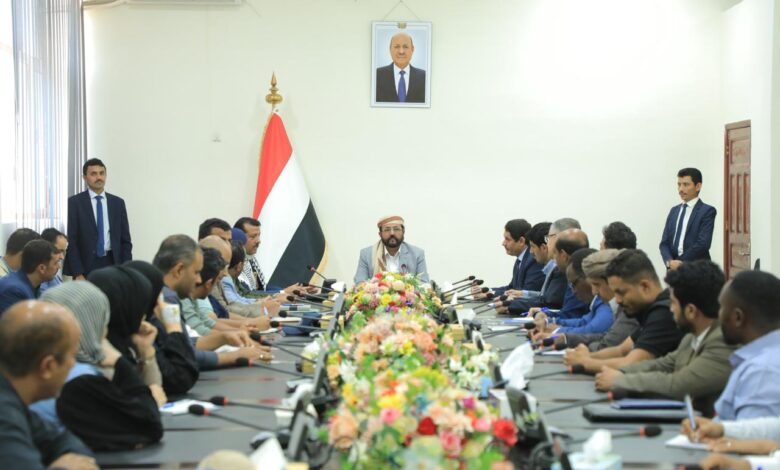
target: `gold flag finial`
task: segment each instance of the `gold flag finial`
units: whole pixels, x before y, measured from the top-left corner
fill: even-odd
[[[274,111],[277,105],[283,101],[283,97],[277,93],[278,89],[276,85],[277,81],[275,74],[276,73],[272,73],[270,93],[266,95],[265,99],[267,103],[271,104],[272,108],[272,111]]]

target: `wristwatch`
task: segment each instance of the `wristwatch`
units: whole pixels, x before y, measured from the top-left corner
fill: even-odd
[[[667,270],[671,269],[671,260],[667,260],[665,263],[665,265]]]

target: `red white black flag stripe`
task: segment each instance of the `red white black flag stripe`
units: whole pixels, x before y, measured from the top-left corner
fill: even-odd
[[[257,258],[262,270],[266,275],[268,285],[282,287],[298,282],[309,282],[313,276],[306,266],[315,266],[320,273],[327,261],[327,245],[298,163],[282,121],[278,114],[274,112],[267,125],[261,148],[259,174],[253,215],[262,223],[262,242],[258,250]]]

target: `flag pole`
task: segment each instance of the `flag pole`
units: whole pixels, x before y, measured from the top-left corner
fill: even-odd
[[[273,113],[275,110],[277,105],[283,101],[283,97],[279,94],[278,95],[277,80],[275,74],[276,73],[272,73],[270,93],[266,95],[265,99],[267,103],[271,104],[271,112]]]

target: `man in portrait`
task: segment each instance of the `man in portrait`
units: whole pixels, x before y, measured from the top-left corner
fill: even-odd
[[[393,35],[390,42],[390,53],[393,63],[376,69],[376,102],[424,103],[426,95],[426,74],[425,70],[413,67],[410,63],[414,50],[414,46],[412,38],[407,32],[401,31]]]

